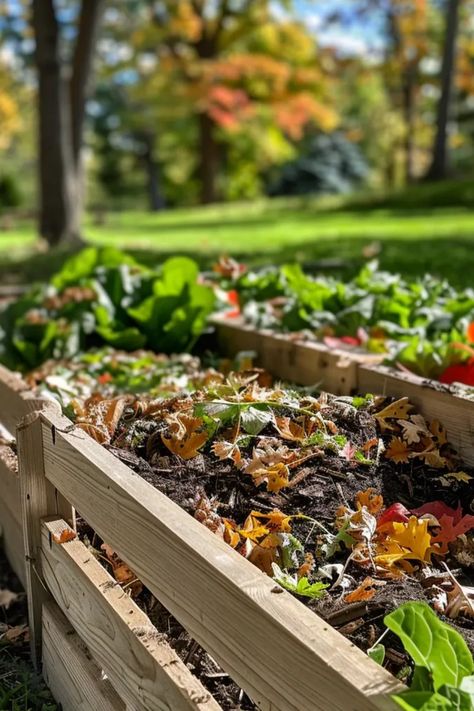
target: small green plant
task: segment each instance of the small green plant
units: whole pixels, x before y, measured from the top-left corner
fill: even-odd
[[[275,581],[284,588],[298,595],[315,599],[320,599],[325,593],[325,589],[330,585],[320,582],[310,583],[307,577],[298,578],[297,574],[292,575],[282,570],[276,563],[272,563],[273,575]]]
[[[399,706],[406,711],[474,711],[474,660],[466,643],[459,633],[449,625],[441,621],[425,602],[411,602],[403,605],[385,617],[385,625],[400,638],[405,650],[414,662],[414,670],[410,689],[393,697]]]

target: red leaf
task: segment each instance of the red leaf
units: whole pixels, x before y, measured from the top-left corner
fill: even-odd
[[[469,342],[470,343],[474,344],[474,322],[471,322],[468,327],[466,335]]]
[[[410,513],[403,504],[399,503],[395,503],[389,507],[378,517],[377,524],[377,528],[379,531],[381,527],[394,522],[408,522]]]
[[[432,502],[429,502],[416,509],[412,509],[411,513],[412,513],[420,517],[426,514],[432,514],[439,522],[444,515],[453,519],[453,524],[455,525],[461,521],[462,517],[462,509],[460,503],[456,509],[453,509],[441,501],[437,500]]]
[[[468,531],[474,528],[474,516],[470,515],[465,515],[456,524],[451,516],[442,515],[439,521],[441,529],[438,535],[432,538],[432,544],[439,543],[441,544],[440,552],[444,554],[448,552],[448,544],[456,540],[456,538],[462,535]]]
[[[474,386],[474,359],[473,359],[466,363],[450,365],[444,370],[439,379],[443,384],[450,384],[454,382],[459,382],[468,385]]]

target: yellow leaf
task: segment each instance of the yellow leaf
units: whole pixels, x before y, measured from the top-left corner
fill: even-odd
[[[399,438],[395,436],[392,436],[389,447],[385,450],[385,457],[390,460],[398,464],[401,463],[408,463],[409,457],[408,445]]]
[[[258,519],[264,519],[269,530],[273,532],[290,532],[291,528],[290,521],[292,516],[287,515],[276,509],[268,513],[264,513],[256,511],[251,511],[251,516],[252,516]]]
[[[429,521],[425,519],[419,519],[415,516],[411,516],[408,522],[393,522],[393,531],[387,538],[387,542],[394,542],[405,550],[403,558],[419,560],[423,562],[430,562],[432,550],[431,545],[431,535],[428,531]]]
[[[446,430],[441,423],[437,420],[433,420],[431,423],[429,428],[438,447],[442,446],[448,442],[447,434]]]
[[[465,472],[461,471],[457,472],[450,472],[446,474],[443,475],[443,478],[449,479],[453,479],[460,482],[467,483],[471,480],[472,480],[473,477]]]
[[[407,420],[409,416],[409,413],[412,407],[407,397],[403,397],[392,403],[374,415],[382,431],[391,430],[396,430],[396,424],[387,421],[393,419],[396,420]]]

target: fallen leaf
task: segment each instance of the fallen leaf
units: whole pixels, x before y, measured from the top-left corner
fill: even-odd
[[[365,506],[371,514],[376,515],[382,510],[383,506],[383,497],[377,493],[376,489],[370,487],[364,491],[358,492],[356,495],[356,503],[358,507]]]
[[[393,436],[392,437],[389,445],[385,451],[385,457],[390,460],[398,464],[403,463],[408,463],[409,459],[409,452],[407,443],[402,440],[399,437]]]
[[[410,514],[410,512],[402,503],[394,503],[379,515],[377,522],[377,530],[380,532],[392,530],[392,522],[408,522]]]
[[[21,625],[10,627],[4,634],[2,638],[10,642],[16,641],[18,639],[23,636],[25,641],[28,641],[29,637],[29,628],[27,624],[23,624],[25,625]]]
[[[421,452],[412,452],[410,456],[413,458],[418,458],[423,460],[425,464],[434,468],[444,468],[447,463],[445,457],[441,456],[439,450],[433,450],[429,449]]]
[[[393,522],[393,531],[387,538],[387,542],[392,542],[404,549],[404,553],[403,558],[418,560],[424,562],[430,562],[432,550],[431,546],[432,542],[431,535],[428,530],[429,521],[417,518],[416,516],[411,516],[407,522]]]
[[[417,414],[410,416],[409,420],[399,420],[398,424],[399,424],[402,430],[402,437],[408,444],[412,444],[420,442],[420,434],[428,434],[427,426],[424,418],[421,415]]]
[[[370,600],[375,596],[376,592],[375,586],[380,586],[386,584],[382,581],[377,581],[370,577],[366,577],[354,591],[345,595],[344,600],[347,603],[361,602]]]
[[[379,441],[377,437],[374,437],[365,442],[361,449],[366,454],[370,452],[373,448],[377,446]]]
[[[164,445],[174,454],[186,460],[197,456],[199,448],[203,446],[209,437],[202,418],[180,413],[168,419],[169,427],[168,432],[161,435]]]
[[[288,417],[279,417],[275,416],[275,425],[278,432],[283,439],[287,440],[300,442],[306,439],[307,435],[304,427]]]
[[[353,461],[358,450],[354,444],[350,442],[346,442],[346,443],[343,447],[340,452],[340,456],[348,461]]]
[[[447,434],[446,430],[441,423],[437,420],[433,420],[430,424],[429,429],[438,447],[442,446],[448,442]]]
[[[387,421],[392,419],[397,420],[407,420],[409,416],[409,413],[412,407],[407,397],[403,397],[392,403],[374,415],[382,431],[383,432],[396,429],[396,423],[391,423]]]
[[[251,516],[252,516],[258,519],[263,519],[266,523],[267,528],[272,532],[291,532],[290,520],[294,517],[285,514],[277,509],[276,509],[268,513],[264,513],[256,511],[251,511]]]
[[[473,477],[465,472],[460,471],[458,472],[450,472],[443,475],[439,480],[447,480],[452,479],[459,482],[467,483],[472,480]],[[449,481],[443,485],[449,486]]]
[[[62,544],[73,540],[77,538],[77,534],[73,530],[69,528],[65,528],[58,534],[53,534],[53,541],[58,544]]]
[[[0,589],[0,607],[4,607],[7,611],[9,609],[10,605],[18,600],[21,595],[12,591],[8,589]]]
[[[237,467],[240,468],[242,464],[242,457],[241,452],[239,446],[234,442],[220,441],[215,443],[211,446],[211,450],[216,457],[220,460],[228,459],[232,460]]]

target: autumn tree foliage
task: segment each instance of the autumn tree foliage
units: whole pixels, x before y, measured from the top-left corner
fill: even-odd
[[[218,198],[218,176],[226,153],[229,136],[256,122],[263,122],[276,128],[290,141],[300,138],[306,125],[313,123],[324,130],[333,129],[337,120],[318,59],[315,40],[301,24],[293,21],[275,19],[270,1],[262,0],[236,2],[200,0],[176,2],[155,2],[148,5],[136,25],[132,37],[135,67],[145,55],[153,59],[155,68],[148,81],[148,92],[153,93],[159,85],[173,107],[175,120],[178,107],[188,116],[194,116],[197,150],[197,173],[200,183],[201,202],[211,202]],[[162,125],[171,107],[157,107],[156,122]]]

